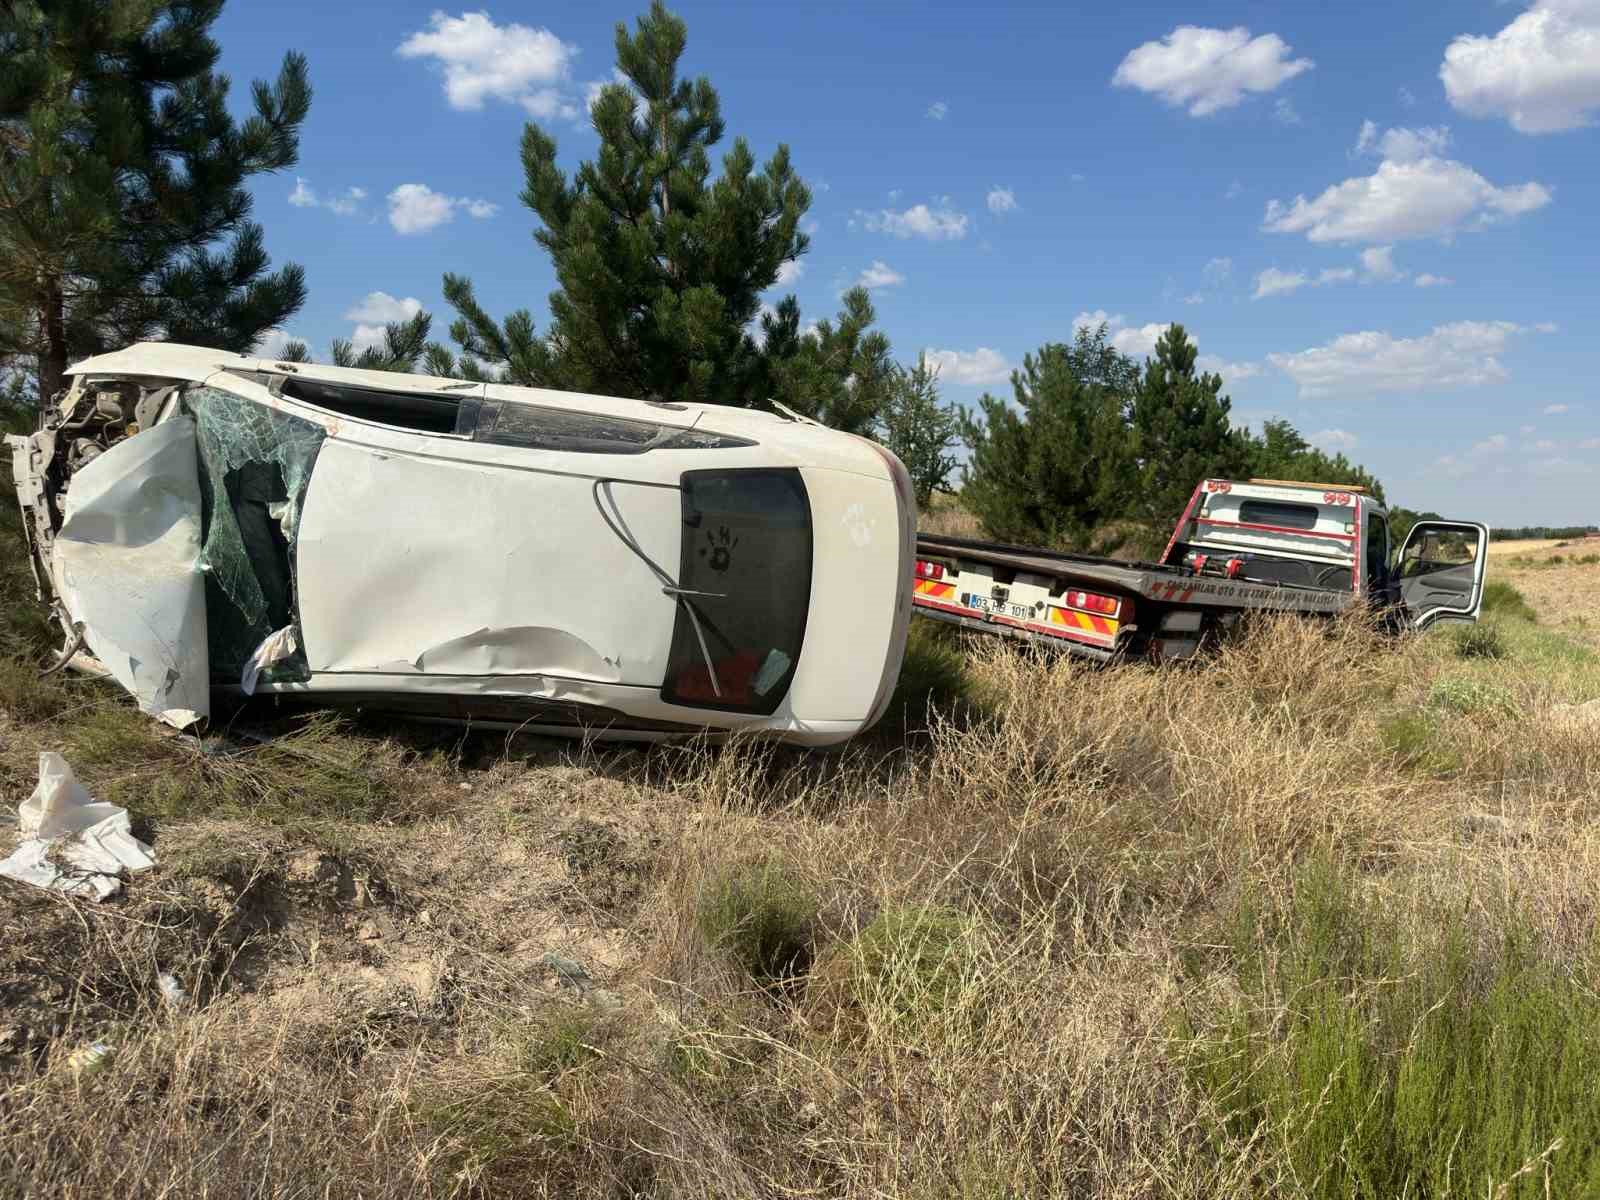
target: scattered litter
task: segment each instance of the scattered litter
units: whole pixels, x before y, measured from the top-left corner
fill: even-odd
[[[120,891],[122,871],[140,871],[156,864],[151,849],[132,835],[127,810],[108,803],[94,801],[76,779],[65,759],[58,753],[46,751],[40,753],[39,782],[30,797],[18,806],[18,828],[24,839],[7,859],[0,860],[0,874],[31,885],[104,900]]]
[[[175,1010],[181,1011],[187,1008],[189,1004],[189,996],[175,977],[168,973],[163,973],[158,976],[157,983],[162,996],[169,1006]]]
[[[67,1066],[77,1075],[92,1075],[109,1065],[115,1053],[115,1049],[109,1042],[97,1041],[73,1051],[66,1059]]]
[[[257,647],[242,669],[241,688],[247,696],[253,694],[261,672],[272,665],[288,658],[298,649],[294,626],[288,625],[268,635]]]

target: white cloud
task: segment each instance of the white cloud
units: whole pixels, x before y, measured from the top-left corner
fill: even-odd
[[[990,386],[1004,382],[1009,377],[1012,367],[1001,353],[987,347],[982,347],[970,352],[950,350],[926,349],[923,353],[930,364],[938,368],[941,381],[972,386]]]
[[[311,186],[305,178],[297,176],[295,188],[288,198],[290,204],[297,207],[324,207],[341,216],[351,215],[359,211],[360,204],[368,195],[366,190],[357,186],[348,187],[343,193],[323,199]]]
[[[1534,443],[1534,450],[1545,453],[1550,453],[1555,451],[1559,448],[1557,442],[1550,439],[1541,439]]]
[[[1314,446],[1329,452],[1352,450],[1359,446],[1360,440],[1358,436],[1345,430],[1335,428],[1323,430],[1308,436],[1307,440]]]
[[[1181,302],[1187,305],[1196,305],[1203,304],[1205,300],[1205,296],[1199,292],[1195,292],[1183,297]]]
[[[1239,26],[1228,30],[1180,25],[1160,41],[1147,42],[1130,51],[1117,68],[1112,81],[1114,86],[1130,87],[1159,96],[1170,105],[1187,106],[1190,116],[1201,117],[1241,104],[1247,93],[1267,93],[1314,66],[1310,59],[1292,59],[1290,47],[1274,33],[1252,38],[1248,29]]]
[[[1203,275],[1208,283],[1218,284],[1226,280],[1231,274],[1233,263],[1230,257],[1212,257],[1203,268]]]
[[[1275,104],[1273,112],[1274,119],[1279,123],[1285,126],[1297,126],[1303,123],[1302,119],[1290,100],[1286,97],[1280,97]]]
[[[805,264],[797,259],[780,263],[774,286],[787,287],[797,282],[805,274]]]
[[[494,216],[499,206],[485,200],[453,197],[439,193],[420,183],[406,183],[395,188],[387,196],[389,221],[395,230],[404,235],[424,233],[452,220],[458,208],[464,209],[471,217],[482,219]]]
[[[1450,286],[1454,284],[1453,278],[1425,273],[1415,276],[1414,282],[1415,286],[1424,288],[1446,286]]]
[[[1600,106],[1600,4],[1593,0],[1540,0],[1492,37],[1460,35],[1447,47],[1439,72],[1449,103],[1460,112],[1477,117],[1505,117],[1517,131],[1528,134],[1559,132],[1591,125]]]
[[[453,109],[479,111],[487,98],[518,104],[535,117],[577,117],[579,108],[566,89],[572,62],[579,50],[549,31],[513,23],[498,27],[486,12],[464,13],[457,18],[435,10],[429,18],[429,30],[411,34],[396,50],[401,57],[427,59],[443,71],[446,98]]]
[[[1019,206],[1011,189],[995,185],[989,192],[987,196],[987,206],[990,212],[998,215],[1017,210]]]
[[[1393,246],[1369,247],[1361,252],[1360,259],[1365,277],[1368,281],[1393,282],[1405,278],[1407,274],[1393,263]]]
[[[283,328],[271,328],[258,339],[252,351],[256,356],[264,358],[276,358],[281,355],[289,343],[298,339]]]
[[[1509,440],[1505,434],[1495,434],[1474,444],[1470,451],[1475,454],[1489,454],[1503,452],[1506,448]]]
[[[1348,282],[1354,278],[1355,272],[1350,268],[1325,268],[1314,277],[1303,271],[1287,272],[1272,266],[1258,273],[1255,278],[1256,288],[1251,299],[1261,299],[1275,295],[1289,294],[1305,286],[1319,287],[1337,283]]]
[[[929,118],[938,121],[942,121],[946,116],[949,110],[948,104],[943,101],[934,101],[927,109],[925,115]]]
[[[1533,433],[1535,430],[1535,426],[1531,424],[1525,424],[1520,427],[1520,432],[1525,435]]]
[[[1326,344],[1298,352],[1268,354],[1268,361],[1295,380],[1303,397],[1340,392],[1410,392],[1480,385],[1503,381],[1510,376],[1498,359],[1515,335],[1526,332],[1528,328],[1509,321],[1463,321],[1435,327],[1430,333],[1413,338],[1396,338],[1387,332],[1367,331],[1343,335]]]
[[[343,314],[345,319],[358,322],[382,324],[389,322],[408,320],[422,310],[422,303],[416,297],[397,298],[383,291],[372,291]]]
[[[1201,372],[1220,375],[1227,385],[1231,386],[1264,373],[1261,364],[1253,362],[1229,362],[1218,356],[1202,354],[1196,357],[1196,366]]]
[[[1499,188],[1462,163],[1437,156],[1447,143],[1448,131],[1431,129],[1392,129],[1380,135],[1371,121],[1364,123],[1357,141],[1358,154],[1376,150],[1384,156],[1373,175],[1351,178],[1330,187],[1312,201],[1301,194],[1288,204],[1275,199],[1268,202],[1262,227],[1265,232],[1305,234],[1312,242],[1351,242],[1390,243],[1406,239],[1436,237],[1479,230],[1492,223],[1537,209],[1551,202],[1550,190],[1535,181]]]
[[[1122,314],[1109,314],[1102,309],[1077,313],[1072,322],[1074,331],[1081,329],[1094,330],[1103,324],[1107,327],[1108,339],[1113,348],[1133,358],[1152,356],[1159,338],[1170,328],[1167,324],[1151,323],[1140,326],[1130,325]],[[1218,374],[1230,385],[1260,375],[1264,369],[1259,363],[1226,361],[1218,355],[1198,354],[1196,360],[1197,369],[1202,372]],[[1186,330],[1191,342],[1198,346],[1199,340],[1192,330]]]
[[[966,237],[969,221],[968,216],[953,209],[947,197],[931,208],[926,204],[920,204],[902,211],[886,209],[873,212],[856,211],[868,231],[886,233],[901,238],[920,237],[930,240],[952,240]]]
[[[1551,404],[1542,409],[1543,415],[1560,415],[1569,412],[1570,406],[1566,404]]]
[[[905,277],[881,260],[875,260],[869,267],[862,271],[855,282],[859,286],[869,289],[878,289],[897,286],[905,282]]]
[[[409,320],[422,310],[422,302],[415,297],[397,298],[385,292],[373,290],[344,313],[344,318],[357,323],[349,339],[356,352],[383,345],[386,323]]]

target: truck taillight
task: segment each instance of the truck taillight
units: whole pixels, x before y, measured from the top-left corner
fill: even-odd
[[[943,579],[944,567],[940,564],[923,560],[917,560],[915,568],[915,574],[917,578],[935,580]]]
[[[1115,615],[1120,610],[1120,601],[1113,597],[1077,590],[1069,590],[1064,595],[1064,600],[1067,606],[1090,612],[1108,615]]]

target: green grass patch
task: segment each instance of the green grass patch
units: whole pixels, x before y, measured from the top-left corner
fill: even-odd
[[[1462,756],[1445,738],[1434,715],[1425,711],[1410,710],[1393,714],[1382,720],[1379,726],[1379,732],[1385,748],[1403,767],[1433,775],[1449,775],[1462,767]]]
[[[976,977],[976,923],[972,918],[947,907],[910,905],[886,909],[863,929],[846,952],[850,957],[850,975],[856,1001],[889,1025],[904,1032],[913,1032],[964,1005],[978,1015],[982,990]]]
[[[814,890],[787,864],[771,858],[739,865],[711,883],[700,901],[697,927],[706,942],[728,956],[761,985],[774,988],[785,985],[808,972],[815,955],[816,928],[820,905]]]
[[[882,734],[896,739],[926,730],[937,714],[962,718],[975,714],[978,709],[958,631],[928,619],[914,617],[909,626],[905,656],[891,701],[877,729]]]
[[[1279,909],[1244,900],[1234,914],[1230,942],[1242,997],[1217,1022],[1187,1014],[1192,1076],[1216,1106],[1215,1133],[1225,1147],[1257,1143],[1298,1195],[1331,1199],[1481,1195],[1509,1198],[1592,1195],[1600,1191],[1600,1000],[1587,964],[1576,974],[1544,962],[1531,951],[1532,939],[1515,927],[1486,938],[1467,929],[1459,909],[1419,925],[1427,942],[1418,945],[1381,903],[1363,897],[1356,877],[1319,863],[1301,872],[1288,905]]]
[[[1536,612],[1518,589],[1505,580],[1490,580],[1485,583],[1482,600],[1482,612],[1500,617],[1518,618],[1532,622],[1536,621]]]
[[[1444,712],[1465,716],[1491,715],[1515,717],[1521,709],[1507,688],[1481,680],[1454,676],[1438,679],[1429,690],[1426,703],[1430,707]]]

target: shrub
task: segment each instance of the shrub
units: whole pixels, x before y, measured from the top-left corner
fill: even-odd
[[[1484,939],[1467,928],[1459,906],[1422,923],[1414,940],[1382,905],[1360,898],[1358,881],[1325,864],[1302,871],[1286,910],[1236,911],[1233,961],[1242,994],[1222,1023],[1191,1040],[1190,1070],[1215,1104],[1216,1131],[1224,1140],[1257,1141],[1299,1185],[1294,1194],[1323,1198],[1486,1194],[1508,1198],[1592,1194],[1600,1180],[1600,1097],[1592,1083],[1600,1064],[1600,999],[1589,984],[1536,959],[1516,928]]]
[[[1479,622],[1457,629],[1453,635],[1455,653],[1462,658],[1500,659],[1506,657],[1510,652],[1500,628],[1492,622]]]
[[[1482,602],[1482,612],[1501,617],[1511,617],[1524,619],[1532,622],[1537,620],[1536,612],[1517,588],[1504,580],[1489,580],[1484,587]]]
[[[1447,774],[1460,766],[1459,755],[1440,739],[1437,722],[1426,712],[1409,711],[1393,715],[1380,723],[1379,732],[1386,749],[1404,766],[1436,774]]]
[[[819,902],[813,891],[787,865],[773,858],[740,865],[713,883],[702,898],[698,914],[699,931],[707,943],[727,954],[759,984],[769,987],[784,985],[807,972],[813,960]]]

